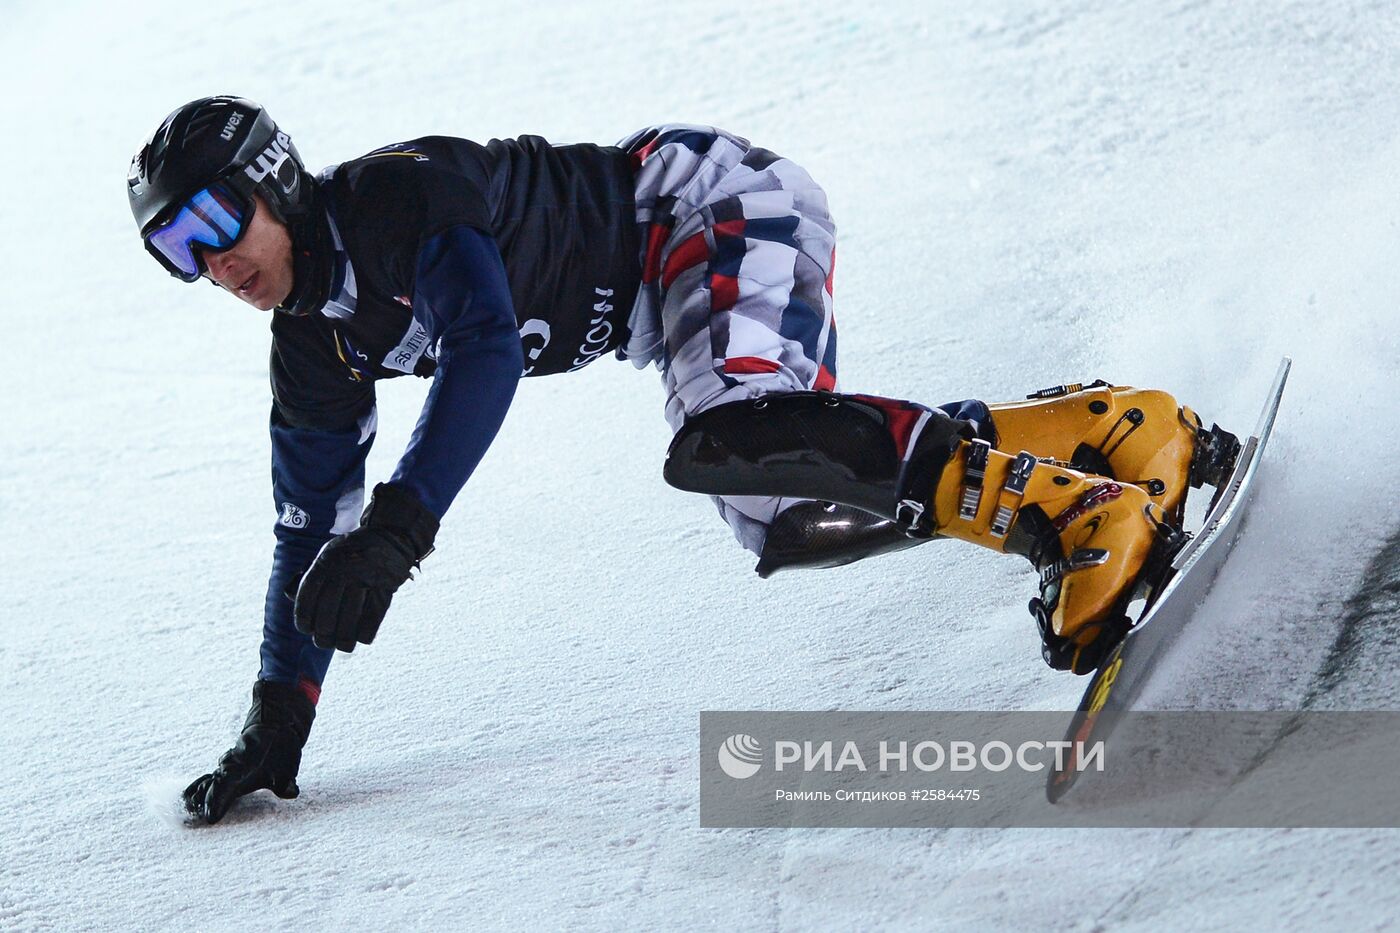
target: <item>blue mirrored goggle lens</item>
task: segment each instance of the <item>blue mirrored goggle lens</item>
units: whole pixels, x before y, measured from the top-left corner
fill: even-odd
[[[243,205],[220,184],[202,190],[191,197],[168,222],[161,225],[146,236],[146,244],[172,273],[187,281],[194,281],[201,275],[202,267],[195,251],[196,247],[205,247],[217,250],[229,248],[238,240],[251,213],[251,208]]]

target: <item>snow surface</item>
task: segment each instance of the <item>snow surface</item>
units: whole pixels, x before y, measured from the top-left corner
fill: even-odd
[[[266,320],[215,290],[171,281],[140,250],[121,189],[130,154],[171,107],[205,93],[236,92],[266,103],[314,167],[425,132],[610,142],[651,121],[714,122],[801,162],[827,187],[840,229],[838,294],[843,387],[934,402],[972,396],[996,400],[1082,377],[1170,388],[1212,420],[1248,428],[1280,354],[1297,360],[1257,503],[1228,575],[1208,603],[1163,705],[1395,707],[1394,651],[1359,651],[1367,689],[1332,691],[1349,670],[1318,680],[1347,619],[1366,618],[1395,645],[1396,609],[1357,615],[1369,562],[1394,526],[1400,162],[1400,13],[1392,2],[990,0],[982,3],[650,2],[196,4],[10,1],[0,42],[5,188],[0,210],[6,344],[0,677],[0,926],[7,929],[498,928],[1362,929],[1387,927],[1400,909],[1395,831],[713,831],[697,827],[697,722],[700,709],[1071,709],[1084,682],[1044,669],[1024,606],[1033,578],[1019,562],[935,545],[834,572],[759,580],[706,501],[668,489],[659,476],[667,438],[658,377],[606,360],[577,375],[527,381],[499,440],[446,522],[425,576],[402,591],[376,645],[333,663],[295,802],[257,794],[212,830],[169,821],[172,792],[209,767],[237,733],[254,675],[273,518],[268,483]],[[425,383],[385,384],[371,480],[386,478],[409,433]]]

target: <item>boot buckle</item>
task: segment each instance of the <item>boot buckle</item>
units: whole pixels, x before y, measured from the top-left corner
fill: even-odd
[[[1029,480],[1037,464],[1036,458],[1028,452],[1022,451],[1013,462],[1008,478],[1000,494],[997,507],[990,528],[991,535],[997,538],[1005,538],[1014,522],[1015,517]]]
[[[973,439],[966,450],[964,480],[962,486],[959,513],[960,518],[967,521],[974,521],[980,505],[986,469],[992,444],[985,440]]]
[[[1078,548],[1067,558],[1060,558],[1045,566],[1040,573],[1040,586],[1043,591],[1068,573],[1073,571],[1106,564],[1111,553],[1105,548]]]
[[[932,520],[926,514],[928,510],[925,504],[915,499],[907,498],[901,500],[896,504],[894,514],[894,521],[909,538],[927,538],[932,537]]]

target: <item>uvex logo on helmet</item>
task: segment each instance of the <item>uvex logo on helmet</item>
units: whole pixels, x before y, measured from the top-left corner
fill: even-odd
[[[279,130],[272,141],[268,145],[244,170],[248,177],[256,184],[261,183],[269,174],[274,177],[284,192],[290,194],[296,187],[299,177],[295,160],[291,157],[289,136]]]
[[[242,112],[234,111],[230,116],[223,129],[220,135],[224,141],[232,141],[235,131],[242,121],[244,117]]]

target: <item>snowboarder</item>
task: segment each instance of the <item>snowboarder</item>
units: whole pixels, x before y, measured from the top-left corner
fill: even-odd
[[[712,126],[667,125],[643,129],[614,145],[553,146],[537,136],[479,144],[441,135],[392,144],[312,176],[288,136],[252,101],[225,96],[195,100],[169,115],[133,158],[127,182],[130,204],[146,248],[170,274],[188,283],[206,278],[271,316],[272,464],[276,543],[266,601],[260,668],[243,733],[214,769],[185,789],[185,807],[199,820],[216,823],[238,797],[261,788],[295,798],[300,759],[331,656],[372,642],[395,592],[431,552],[440,521],[500,429],[519,378],[574,371],[607,354],[662,371],[666,416],[675,434],[664,473],[673,486],[711,494],[741,543],[758,554],[761,576],[788,568],[833,566],[945,536],[1028,557],[1042,575],[1032,607],[1051,666],[1086,672],[1126,631],[1126,600],[1162,555],[1189,486],[1218,483],[1233,455],[1233,437],[1202,423],[1166,393],[1100,384],[1062,387],[1018,404],[957,403],[938,408],[873,396],[839,395],[833,302],[834,228],[822,189],[796,164]],[[433,380],[413,436],[389,481],[377,485],[362,515],[365,459],[376,432],[374,382],[408,373]]]

